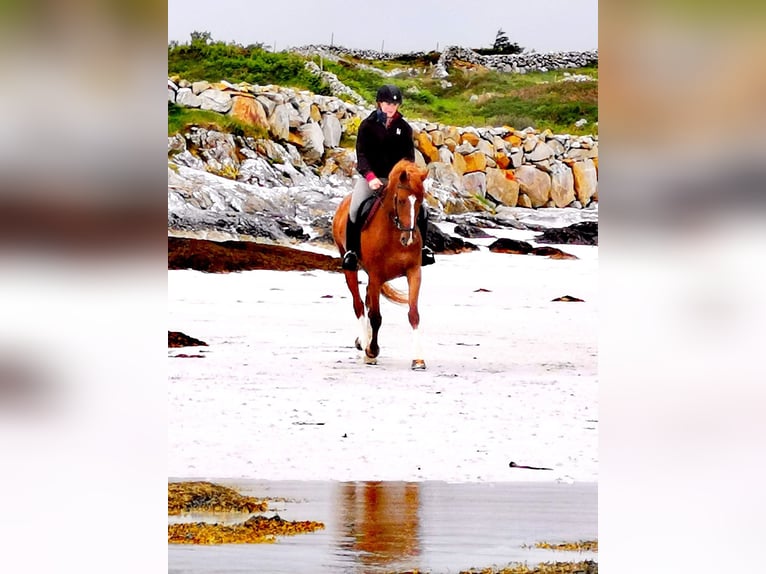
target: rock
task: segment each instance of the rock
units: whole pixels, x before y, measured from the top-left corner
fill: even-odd
[[[210,273],[223,273],[259,269],[308,271],[317,269],[340,272],[340,259],[326,255],[293,249],[283,246],[251,242],[233,241],[216,242],[205,240],[168,237],[168,269],[193,269]]]
[[[485,172],[487,165],[487,156],[482,151],[476,151],[465,156],[464,155],[465,165],[464,173],[477,172]]]
[[[192,83],[192,90],[195,95],[198,95],[210,88],[210,83],[206,81],[198,81]]]
[[[193,346],[207,346],[209,345],[205,342],[180,332],[168,331],[168,348],[179,348]]]
[[[467,167],[465,159],[462,153],[455,153],[453,157],[453,166],[454,170],[457,174],[461,176],[467,172]]]
[[[554,161],[551,166],[551,190],[550,195],[553,202],[556,207],[565,207],[571,204],[575,199],[574,182],[574,178],[570,169],[560,161]]]
[[[551,182],[550,176],[542,171],[534,167],[525,165],[520,167],[514,172],[514,176],[520,187],[520,190],[529,198],[531,206],[536,208],[544,206],[550,198]]]
[[[213,89],[207,89],[199,94],[200,102],[200,108],[204,110],[209,110],[225,114],[231,109],[232,103],[232,99],[229,93]]]
[[[461,135],[460,144],[469,143],[472,148],[475,148],[478,144],[480,140],[480,136],[475,131],[471,130],[465,130]]]
[[[552,259],[578,259],[577,257],[571,254],[566,253],[557,248],[546,246],[540,247],[535,247],[531,253],[538,256],[546,256]]]
[[[572,168],[574,180],[574,188],[577,200],[583,205],[588,205],[590,198],[597,192],[597,181],[595,165],[591,159],[575,162]]]
[[[486,174],[479,171],[464,174],[462,179],[464,188],[466,193],[483,198],[486,198],[486,189],[487,185],[486,180]]]
[[[518,207],[531,208],[533,207],[532,203],[530,199],[526,194],[527,193],[520,192],[518,197],[517,204]]]
[[[476,245],[466,242],[459,238],[452,237],[444,233],[434,223],[428,222],[428,228],[426,245],[432,249],[436,253],[443,253],[452,254],[470,251],[479,250]]]
[[[527,153],[527,160],[534,162],[538,162],[548,160],[554,156],[554,151],[549,145],[541,141],[537,143],[537,144],[531,152]]]
[[[470,238],[489,238],[494,237],[487,233],[482,229],[474,225],[459,224],[454,227],[454,232],[463,237]]]
[[[178,153],[182,152],[186,150],[186,141],[184,137],[180,134],[176,134],[173,136],[168,136],[168,153]]]
[[[454,156],[447,146],[442,146],[439,150],[439,156],[437,161],[441,163],[451,164],[454,160]]]
[[[180,88],[176,96],[176,102],[177,104],[185,107],[198,108],[201,106],[202,102],[201,98],[193,93],[192,89],[186,88]]]
[[[269,121],[270,131],[273,136],[279,140],[287,141],[289,139],[290,131],[290,111],[291,107],[285,104],[281,104],[276,106],[273,112],[269,117]]]
[[[322,116],[321,125],[322,131],[324,138],[324,145],[329,148],[335,148],[339,146],[342,133],[342,127],[339,119],[333,114],[326,113]]]
[[[417,148],[421,152],[428,163],[436,161],[439,161],[439,153],[437,149],[433,144],[429,135],[427,132],[420,132],[415,137],[415,144]]]
[[[321,160],[324,153],[324,134],[318,123],[309,123],[299,126],[298,131],[303,140],[303,151],[302,156],[307,164],[316,164]]]
[[[229,112],[230,115],[245,123],[262,128],[264,132],[268,132],[269,128],[268,118],[265,111],[259,101],[253,97],[236,96],[232,98],[232,106]]]
[[[516,254],[528,254],[532,252],[533,246],[527,242],[508,238],[500,238],[488,246],[488,249],[493,252]]]
[[[516,180],[512,172],[500,169],[487,169],[487,194],[499,203],[513,208],[517,205],[520,186]]]
[[[534,238],[537,243],[562,244],[593,245],[598,245],[598,222],[586,221],[573,224],[563,228],[548,229],[544,231],[539,235]]]

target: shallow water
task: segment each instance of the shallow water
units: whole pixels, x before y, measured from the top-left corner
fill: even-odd
[[[218,484],[233,487],[243,494],[261,497],[285,497],[289,502],[269,502],[273,512],[287,520],[317,520],[325,523],[325,529],[314,533],[279,538],[275,544],[197,546],[193,545],[168,545],[168,573],[239,573],[298,574],[323,573],[376,574],[414,569],[447,574],[456,573],[463,569],[505,565],[511,562],[525,562],[530,565],[540,562],[596,559],[595,553],[554,551],[534,548],[536,542],[560,542],[597,539],[597,483],[539,483],[345,482],[214,480]],[[180,517],[169,517],[170,521],[242,522],[248,515],[187,514]]]

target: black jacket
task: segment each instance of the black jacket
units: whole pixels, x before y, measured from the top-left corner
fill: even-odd
[[[414,150],[413,131],[411,127],[398,112],[387,129],[385,123],[378,120],[377,109],[361,122],[358,132],[356,145],[357,169],[360,174],[365,177],[371,172],[378,178],[387,178],[394,165],[402,159],[408,159],[414,161]]]

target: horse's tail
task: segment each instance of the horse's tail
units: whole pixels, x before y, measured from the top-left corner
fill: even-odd
[[[405,293],[396,289],[387,282],[382,285],[381,290],[381,294],[387,299],[392,302],[400,304],[408,304],[408,298],[407,293]]]

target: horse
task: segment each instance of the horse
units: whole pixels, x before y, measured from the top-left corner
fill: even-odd
[[[361,299],[358,280],[358,271],[344,270],[345,279],[353,300],[353,308],[361,328],[361,335],[356,341],[356,348],[364,351],[364,360],[366,364],[376,365],[379,353],[378,334],[382,321],[380,309],[380,295],[395,303],[409,305],[408,317],[412,332],[412,344],[414,355],[411,365],[412,370],[426,370],[418,330],[420,319],[418,308],[418,300],[421,284],[421,252],[423,241],[416,226],[417,216],[424,200],[424,180],[428,172],[409,160],[401,160],[391,170],[386,187],[378,191],[380,204],[362,228],[359,265],[369,275],[364,305]],[[333,219],[333,237],[342,258],[345,252],[346,223],[351,200],[350,193],[339,204]],[[387,282],[404,275],[407,279],[408,293],[400,292]],[[367,319],[365,322],[365,303],[367,310]]]

